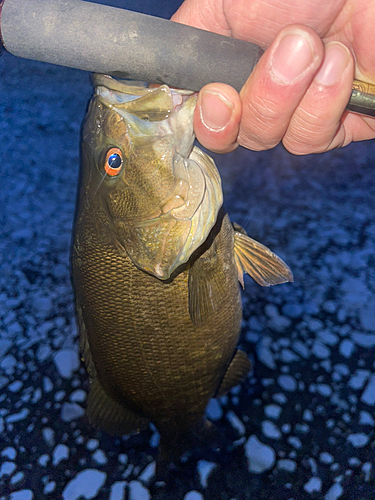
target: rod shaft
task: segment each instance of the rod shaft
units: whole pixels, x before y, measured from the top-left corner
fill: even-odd
[[[365,82],[357,80],[353,80],[352,91],[351,97],[347,108],[350,111],[371,116],[375,116],[375,85]]]

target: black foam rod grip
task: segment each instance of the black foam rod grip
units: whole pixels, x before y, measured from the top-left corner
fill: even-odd
[[[180,24],[167,20],[130,11],[79,0],[3,0],[0,22],[1,39],[5,49],[16,56],[119,77],[161,84],[165,83],[170,86],[198,91],[209,82],[224,82],[240,90],[262,54],[262,50],[257,45]]]

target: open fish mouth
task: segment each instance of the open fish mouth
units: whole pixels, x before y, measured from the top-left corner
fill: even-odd
[[[216,221],[223,199],[220,176],[212,159],[195,146],[194,148],[193,117],[197,97],[195,92],[170,88],[165,85],[154,88],[120,82],[104,75],[95,75],[96,91],[105,104],[121,115],[128,125],[133,137],[151,140],[154,154],[172,174],[173,182],[166,192],[159,194],[158,202],[149,208],[147,217],[140,218],[135,214],[126,220],[114,220],[119,241],[126,249],[129,256],[138,268],[163,280],[168,279],[178,267],[187,262],[196,249],[203,244]],[[171,157],[167,157],[159,139],[167,136],[173,145]]]
[[[186,99],[198,93],[193,91],[182,89],[171,88],[166,85],[150,86],[143,82],[137,82],[129,80],[117,80],[107,75],[95,74],[93,76],[94,84],[96,88],[96,93],[102,97],[107,103],[115,106],[120,104],[129,103],[140,98],[141,97],[149,95],[160,88],[171,95],[173,107],[169,108],[169,116],[172,112],[176,112]],[[159,108],[157,108],[152,111],[157,112]],[[129,108],[129,112],[131,112],[131,108]]]

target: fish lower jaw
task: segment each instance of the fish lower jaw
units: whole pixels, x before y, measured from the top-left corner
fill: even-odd
[[[163,269],[162,265],[160,264],[156,264],[156,265],[152,267],[144,265],[139,265],[134,262],[134,263],[139,270],[148,274],[162,281],[165,281],[169,279],[172,273],[168,270]]]
[[[165,276],[165,273],[162,268],[160,264],[157,264],[155,267],[155,274],[158,278],[163,279],[163,278],[165,279],[169,278],[169,276]]]

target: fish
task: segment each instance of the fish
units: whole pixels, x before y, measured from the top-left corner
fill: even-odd
[[[204,413],[210,398],[222,395],[246,378],[251,366],[246,353],[237,348],[241,328],[242,312],[240,285],[244,285],[243,274],[247,273],[263,287],[294,280],[289,267],[268,248],[250,238],[240,226],[232,223],[224,209],[220,175],[213,160],[194,144],[193,117],[198,95],[194,92],[172,89],[165,85],[153,88],[136,83],[124,82],[105,75],[94,75],[94,91],[82,129],[81,163],[72,249],[72,278],[75,295],[82,358],[86,366],[90,382],[86,413],[90,423],[109,433],[121,435],[138,433],[153,423],[160,434],[161,448],[172,457],[192,445],[210,426]]]

